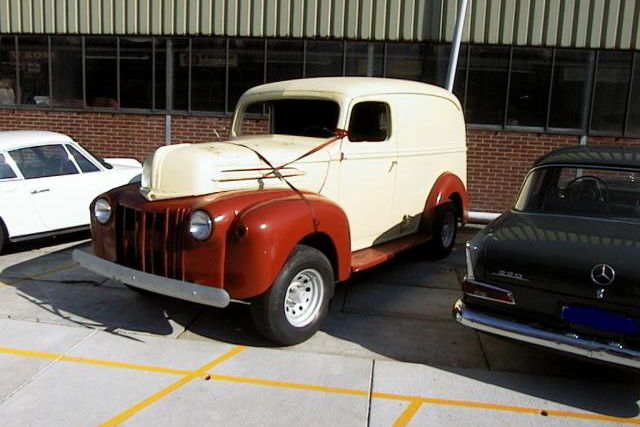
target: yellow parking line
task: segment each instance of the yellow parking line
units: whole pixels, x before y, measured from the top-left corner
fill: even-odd
[[[240,377],[214,374],[209,377],[213,380],[226,381],[230,382],[250,384],[284,388],[308,390],[336,394],[341,394],[359,396],[367,396],[370,394],[365,390],[361,390],[344,388],[305,384],[286,382],[273,380],[254,378]]]
[[[107,421],[99,425],[99,427],[109,427],[118,425],[138,412],[154,403],[174,391],[185,385],[194,379],[206,374],[207,371],[243,351],[246,347],[240,346],[236,346],[229,351],[208,363],[197,370],[186,375],[179,380],[119,414]]]
[[[52,359],[66,362],[122,368],[176,375],[187,375],[192,374],[196,371],[182,370],[146,365],[128,363],[104,360],[79,357],[67,356],[63,354],[42,352],[19,349],[0,347],[0,354],[6,354],[38,358]]]
[[[235,347],[230,351],[197,370],[183,370],[105,360],[66,356],[62,354],[42,352],[19,349],[0,347],[0,354],[8,354],[29,357],[55,359],[65,362],[77,363],[154,372],[185,376],[182,379],[158,393],[164,393],[138,409],[138,411],[197,377],[209,377],[214,380],[274,387],[314,391],[335,394],[358,396],[366,397],[370,394],[365,390],[296,383],[265,379],[214,374],[207,375],[208,370],[245,349],[245,347]],[[562,418],[579,419],[640,425],[640,419],[609,416],[589,413],[526,407],[480,402],[426,397],[379,392],[372,392],[371,398],[411,402],[405,413],[414,403],[438,405],[511,412],[525,414],[554,416]]]
[[[422,402],[419,400],[413,400],[407,407],[400,415],[396,420],[393,425],[393,427],[403,427],[407,425],[422,405]]]

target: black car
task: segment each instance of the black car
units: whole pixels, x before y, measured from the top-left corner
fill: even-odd
[[[555,150],[537,160],[525,180],[515,206],[494,221],[467,243],[466,250],[467,274],[462,284],[464,296],[454,305],[454,316],[459,323],[479,330],[538,345],[640,369],[640,148],[579,146]]]

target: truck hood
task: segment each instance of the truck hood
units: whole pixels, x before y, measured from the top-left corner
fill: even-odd
[[[324,142],[316,138],[300,137],[280,135],[262,135],[234,138],[228,141],[196,144],[180,144],[161,147],[145,160],[140,191],[147,200],[156,200],[200,195],[232,190],[289,187],[286,182],[275,175],[270,167],[260,156],[269,161],[275,168],[295,159]],[[338,152],[334,147],[330,146],[279,170],[279,173],[298,189],[316,192],[320,192],[324,183],[331,158],[330,151]]]
[[[479,271],[480,278],[488,281],[534,288],[560,294],[596,299],[596,291],[599,287],[592,281],[591,272],[596,265],[607,264],[615,269],[615,280],[607,289],[606,300],[627,305],[640,305],[640,264],[638,260],[640,253],[640,224],[586,218],[555,215],[529,214],[511,211],[502,216],[486,229]]]

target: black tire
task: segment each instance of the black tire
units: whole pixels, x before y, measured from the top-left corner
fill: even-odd
[[[305,341],[317,332],[327,316],[330,301],[333,296],[334,288],[334,279],[333,270],[330,262],[324,254],[315,248],[304,245],[296,245],[270,289],[263,294],[255,298],[251,303],[251,313],[254,324],[258,331],[269,340],[284,346],[292,345]]]
[[[9,242],[8,233],[4,224],[3,220],[0,217],[0,253],[1,255],[6,248]]]
[[[432,255],[437,258],[444,258],[450,254],[454,246],[457,233],[457,218],[455,205],[449,201],[437,208],[433,225],[432,239],[429,243],[429,248]]]

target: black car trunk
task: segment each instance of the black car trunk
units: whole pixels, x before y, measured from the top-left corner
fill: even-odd
[[[597,219],[555,215],[526,214],[513,211],[506,214],[488,230],[489,237],[484,241],[481,268],[476,274],[477,279],[491,283],[511,285],[555,294],[558,302],[563,299],[598,300],[600,304],[624,306],[623,312],[636,312],[640,307],[640,224],[626,223]],[[613,281],[609,284],[599,276],[600,284],[593,280],[592,271],[596,277],[602,272],[602,265],[610,266],[616,272]],[[609,277],[611,272],[607,269]]]

